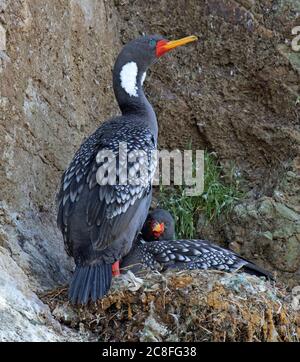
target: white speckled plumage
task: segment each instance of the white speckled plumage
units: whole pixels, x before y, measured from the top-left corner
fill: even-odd
[[[141,238],[135,241],[133,249],[124,259],[121,266],[136,265],[134,272],[149,268],[153,270],[163,270],[171,268],[176,269],[186,269],[190,270],[199,269],[212,269],[229,272],[234,272],[242,269],[248,273],[267,277],[272,279],[272,275],[268,272],[230,250],[221,247],[206,240],[196,239],[190,239],[174,240],[174,233],[167,230],[174,230],[174,220],[168,212],[160,209],[156,209],[149,214],[142,231]],[[164,223],[164,230],[157,241],[153,231],[153,225]]]

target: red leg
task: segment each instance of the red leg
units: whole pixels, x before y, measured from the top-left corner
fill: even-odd
[[[119,276],[120,276],[119,261],[116,261],[116,262],[112,264],[112,274],[114,277]]]

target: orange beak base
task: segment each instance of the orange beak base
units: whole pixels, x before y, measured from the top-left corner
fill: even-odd
[[[197,40],[198,38],[195,36],[190,36],[180,39],[171,41],[161,40],[157,42],[156,49],[156,56],[159,57],[166,53],[167,52],[178,47]]]
[[[164,231],[164,223],[156,223],[152,229],[153,234],[155,237],[159,237]]]

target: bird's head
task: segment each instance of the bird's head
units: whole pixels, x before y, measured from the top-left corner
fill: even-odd
[[[116,61],[114,69],[114,81],[115,85],[120,83],[121,87],[130,97],[138,97],[138,89],[141,87],[146,76],[146,72],[149,66],[156,62],[160,57],[171,50],[194,41],[198,38],[195,36],[189,36],[181,39],[169,41],[159,35],[149,35],[147,36],[143,36],[131,41],[124,46],[119,55]]]
[[[175,237],[175,223],[173,218],[171,214],[167,211],[163,209],[155,209],[149,213],[145,223],[142,230],[142,237],[145,241],[168,240],[173,240]]]
[[[197,40],[197,36],[190,36],[182,38],[177,40],[173,40],[169,41],[159,35],[146,35],[148,36],[143,36],[131,41],[124,46],[119,56],[124,61],[130,61],[135,62],[141,71],[146,71],[148,67],[152,64],[156,62],[156,60],[166,53],[176,48]]]

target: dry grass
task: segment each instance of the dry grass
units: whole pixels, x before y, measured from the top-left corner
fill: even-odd
[[[288,293],[282,287],[271,284],[255,277],[244,274],[227,274],[211,271],[194,271],[192,272],[169,272],[165,274],[148,274],[141,279],[129,274],[115,279],[110,294],[97,303],[91,303],[86,307],[73,307],[66,301],[66,290],[57,290],[41,297],[48,303],[56,318],[61,322],[71,327],[93,333],[91,339],[103,341],[300,341],[300,317],[298,312],[292,310]]]

